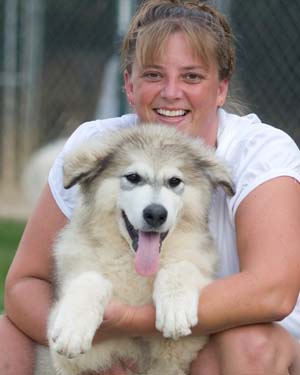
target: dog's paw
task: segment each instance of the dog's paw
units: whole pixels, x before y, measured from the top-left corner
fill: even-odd
[[[84,316],[75,314],[71,309],[61,306],[58,310],[52,325],[49,330],[48,335],[51,349],[57,353],[71,359],[77,357],[78,355],[86,353],[92,347],[92,341],[98,326],[101,324],[102,320],[99,321],[98,317],[86,312]]]
[[[48,335],[51,350],[56,352],[69,358],[73,358],[88,351],[91,347],[93,338],[97,329],[102,322],[103,318],[104,310],[111,296],[112,291],[112,287],[110,282],[104,279],[101,275],[94,272],[86,272],[71,281],[65,291],[64,295],[54,308],[51,314]]]
[[[156,328],[163,333],[163,337],[175,339],[191,334],[191,328],[198,323],[198,292],[193,293],[189,292],[184,295],[173,295],[167,294],[161,295],[157,294],[155,299],[156,311]]]
[[[210,282],[210,279],[203,276],[195,265],[188,261],[181,261],[168,264],[160,269],[156,276],[154,284],[153,298],[156,308],[156,328],[162,332],[164,337],[176,339],[182,336],[186,336],[191,334],[191,328],[198,323],[198,301],[202,288]]]

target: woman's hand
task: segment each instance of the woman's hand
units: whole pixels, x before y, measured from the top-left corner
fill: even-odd
[[[114,337],[127,336],[132,336],[134,335],[130,328],[130,327],[134,327],[135,314],[139,313],[137,308],[114,301],[112,301],[105,310],[104,319],[100,329],[97,332],[94,339],[94,343],[100,341]],[[125,360],[120,360],[119,364],[115,364],[111,369],[104,372],[94,373],[84,373],[80,375],[127,375],[127,370],[131,370],[133,373],[137,373],[137,367],[135,363],[129,359]]]
[[[104,314],[104,319],[94,338],[94,343],[100,342],[104,340],[114,338],[125,336],[130,337],[134,337],[152,335],[157,335],[158,333],[155,328],[155,309],[153,305],[135,306],[131,306],[115,301],[111,301],[107,307]],[[110,369],[104,372],[94,373],[85,372],[80,375],[127,375],[127,370],[131,370],[133,373],[137,372],[137,365],[130,359],[124,359]]]
[[[116,337],[125,336],[133,336],[134,334],[132,330],[134,326],[134,321],[136,312],[135,308],[125,304],[119,303],[121,302],[112,301],[107,307],[105,311],[103,321],[94,338],[94,342],[97,342]]]
[[[94,343],[115,337],[124,337],[153,336],[159,334],[155,327],[155,307],[151,304],[140,306],[131,306],[115,301],[111,301],[107,307],[104,314],[104,319],[94,338]]]

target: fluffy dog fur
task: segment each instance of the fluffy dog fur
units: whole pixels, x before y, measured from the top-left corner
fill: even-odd
[[[208,338],[189,336],[192,328],[198,321],[198,301],[201,291],[214,277],[216,254],[208,228],[208,214],[211,195],[214,188],[221,185],[229,196],[233,194],[230,176],[211,151],[198,140],[193,139],[167,126],[148,124],[120,130],[84,144],[66,156],[64,167],[64,184],[67,189],[76,184],[80,186],[77,205],[71,220],[62,231],[54,248],[55,268],[56,301],[50,317],[48,334],[50,350],[40,348],[35,375],[61,374],[78,375],[83,371],[108,369],[118,359],[131,358],[137,363],[141,375],[188,375],[190,364]],[[105,308],[111,298],[133,305],[140,305],[153,302],[156,308],[156,328],[163,333],[163,337],[147,338],[121,338],[108,340],[92,346],[92,340],[97,329],[101,325]],[[157,251],[161,243],[160,256]]]

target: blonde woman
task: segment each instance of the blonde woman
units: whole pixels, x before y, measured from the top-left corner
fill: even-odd
[[[231,168],[236,187],[236,195],[229,200],[220,192],[215,196],[210,213],[210,227],[216,243],[220,259],[218,279],[204,289],[199,301],[199,322],[193,331],[194,335],[210,334],[210,340],[191,367],[191,375],[276,374],[300,374],[299,345],[296,340],[300,331],[300,309],[296,308],[300,282],[300,154],[296,145],[285,133],[262,123],[256,115],[240,116],[223,111],[235,60],[231,30],[224,16],[210,6],[195,0],[150,0],[144,2],[133,19],[123,45],[124,76],[127,98],[135,113],[116,118],[88,123],[78,128],[68,141],[62,153],[55,162],[51,170],[48,183],[27,226],[7,278],[5,305],[7,310],[0,323],[0,374],[5,375],[28,375],[32,373],[35,341],[47,345],[46,332],[47,318],[53,297],[51,282],[51,249],[54,238],[71,216],[74,202],[74,191],[65,191],[62,186],[62,162],[64,153],[79,143],[110,128],[115,128],[141,122],[161,122],[194,136],[203,138]],[[154,306],[129,307],[113,301],[106,312],[106,321],[96,334],[95,341],[118,335],[156,335]],[[126,368],[135,368],[128,358],[123,358],[115,367],[103,375],[126,374]]]

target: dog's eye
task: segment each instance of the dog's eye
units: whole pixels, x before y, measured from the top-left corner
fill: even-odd
[[[169,179],[168,182],[168,183],[171,188],[175,188],[175,187],[179,186],[182,181],[180,178],[176,177],[173,177]]]
[[[134,184],[138,184],[141,180],[141,176],[139,174],[135,173],[130,173],[132,174],[125,175],[125,177],[130,183]]]

